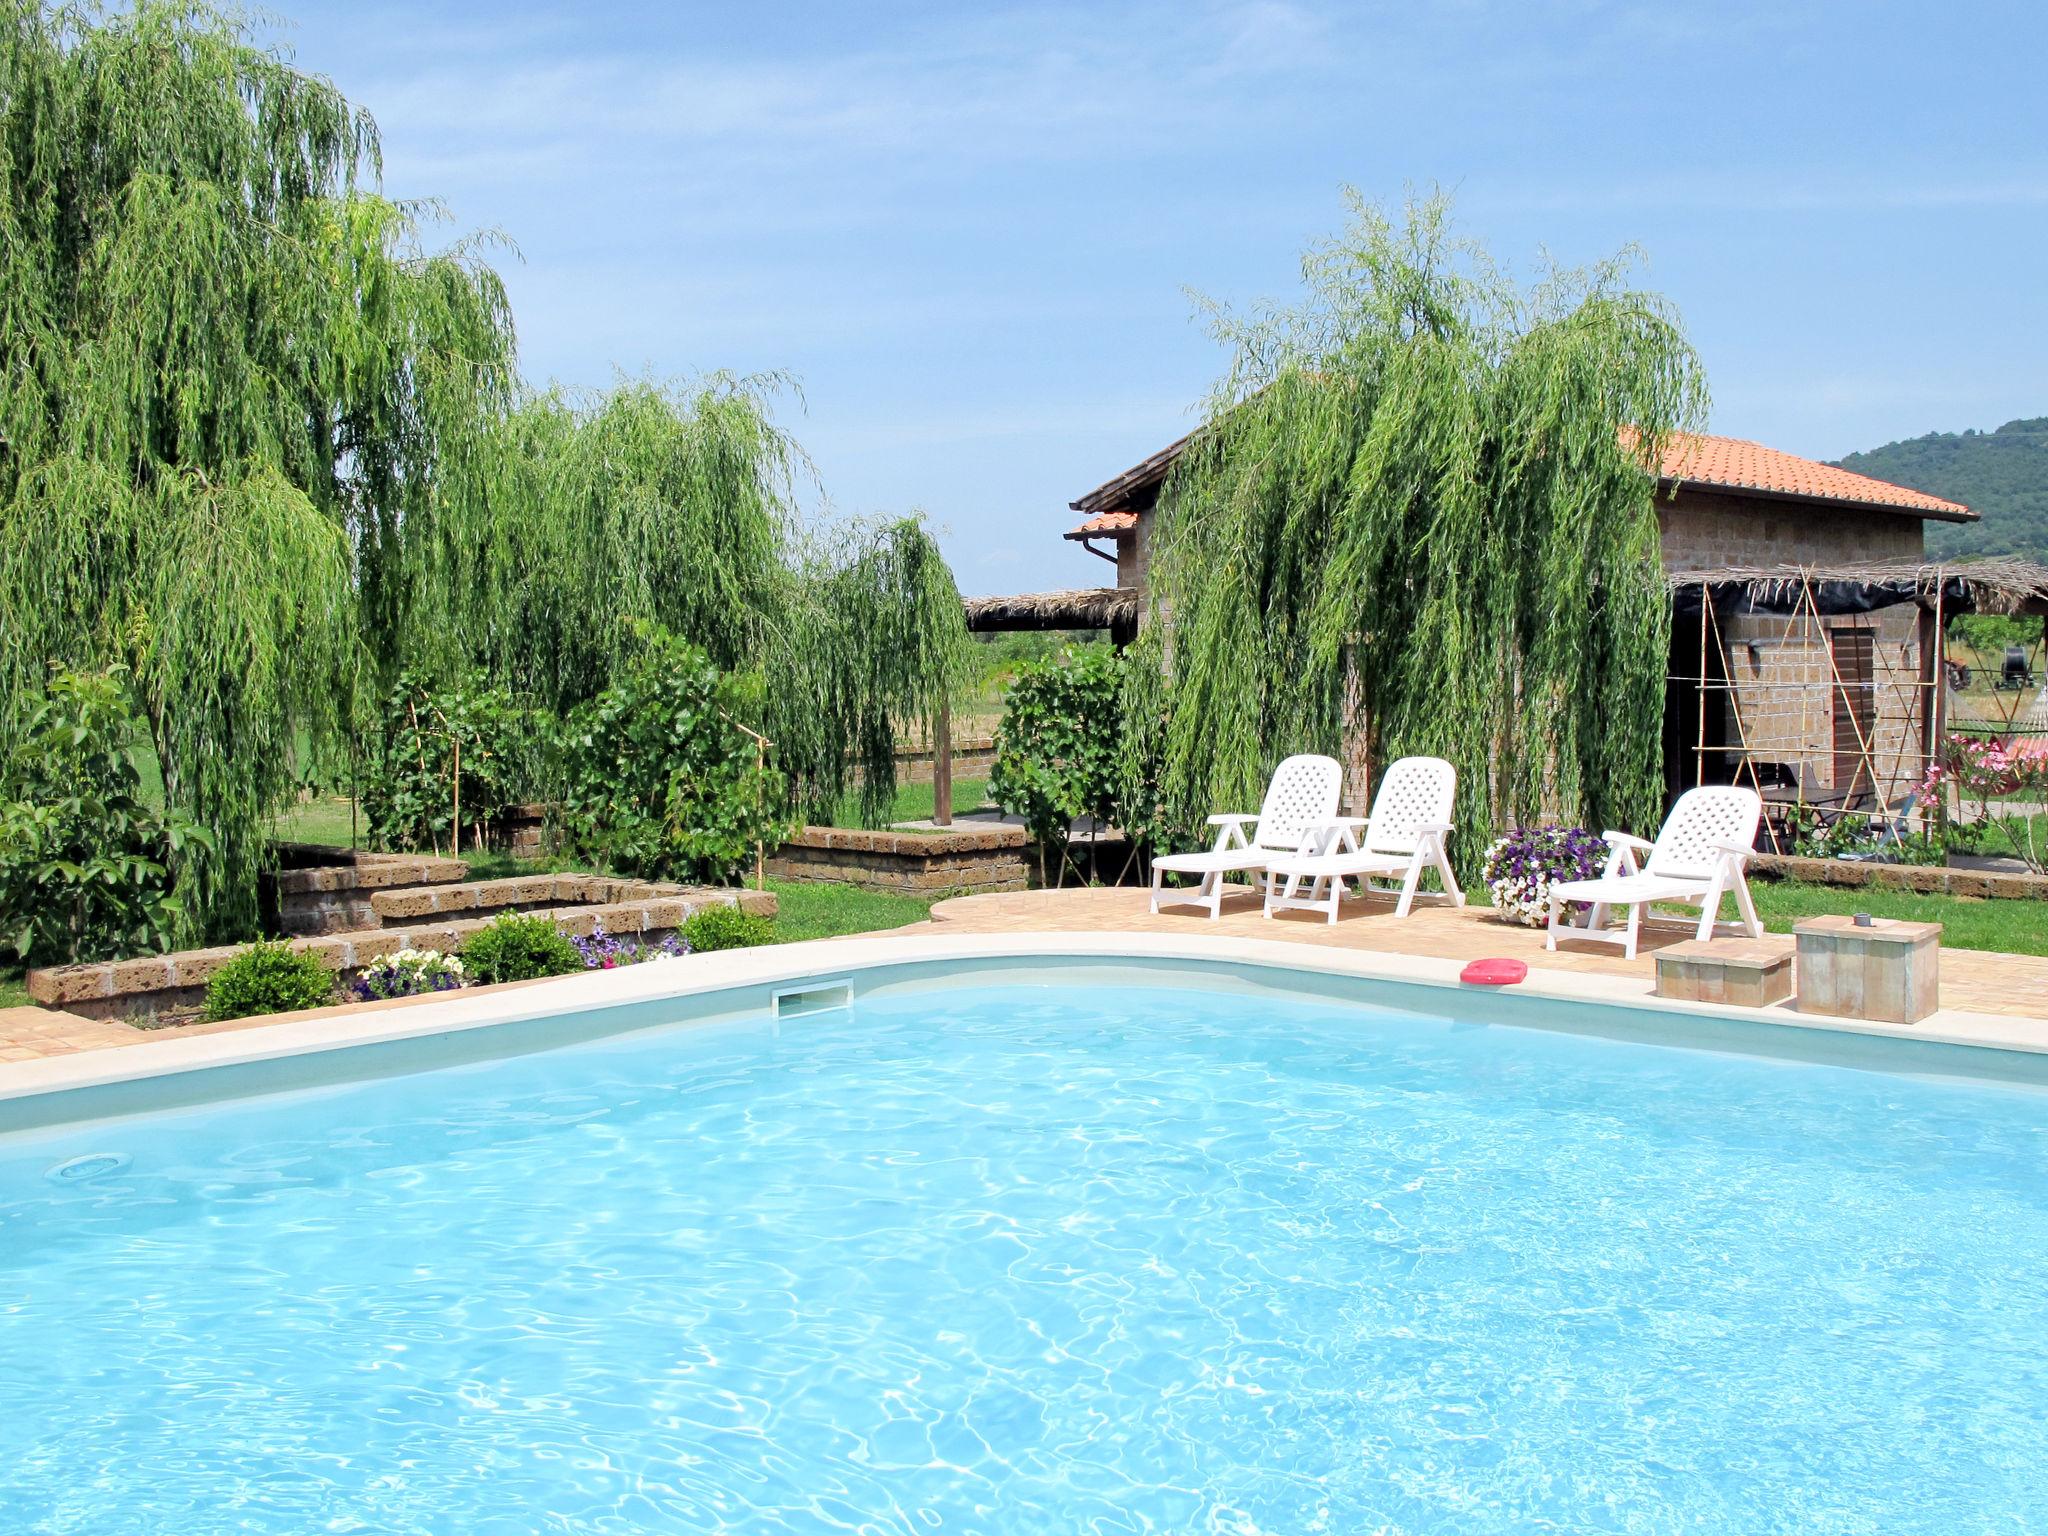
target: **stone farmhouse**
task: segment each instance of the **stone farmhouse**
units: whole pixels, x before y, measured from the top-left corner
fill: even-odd
[[[1756,782],[1772,800],[1884,811],[1905,799],[1941,726],[1942,691],[1935,670],[1945,577],[1925,564],[1924,529],[1928,521],[1973,522],[1977,514],[1960,504],[1740,439],[1689,434],[1669,446],[1656,484],[1662,553],[1676,611],[1666,710],[1666,776],[1673,791],[1695,782]],[[1116,565],[1116,595],[1137,600],[1118,609],[1116,623],[1127,635],[1143,612],[1155,509],[1185,437],[1070,503],[1084,518],[1063,536]]]

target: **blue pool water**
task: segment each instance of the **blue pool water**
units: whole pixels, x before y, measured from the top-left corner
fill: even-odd
[[[739,1533],[2026,1532],[2048,1513],[2048,1096],[1193,990],[1073,987],[911,995],[789,1025],[688,1029],[0,1144],[0,1532],[124,1533]],[[47,1170],[101,1152],[127,1164],[56,1179]]]

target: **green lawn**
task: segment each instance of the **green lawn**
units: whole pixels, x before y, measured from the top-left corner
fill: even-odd
[[[274,822],[274,835],[281,839],[348,847],[363,835],[359,821],[352,825],[350,801],[345,797],[324,797],[295,805]],[[899,784],[888,819],[892,822],[929,820],[934,813],[932,784]],[[987,782],[981,779],[956,779],[954,786],[954,810],[962,815],[981,806],[987,798]],[[833,825],[852,827],[859,825],[859,817],[850,798],[833,818]],[[475,871],[493,863],[489,857],[464,853]],[[491,872],[516,874],[516,869]]]
[[[934,815],[934,786],[927,782],[919,784],[899,784],[888,820],[892,822],[927,820]],[[987,798],[986,780],[958,778],[954,782],[953,806],[956,816],[979,808]],[[831,821],[834,826],[854,827],[860,824],[855,802],[849,796]]]
[[[1867,888],[1851,888],[1757,879],[1750,883],[1758,914],[1769,932],[1789,932],[1797,921],[1813,916],[1867,912],[1876,917],[1943,923],[1942,945],[1956,949],[1992,950],[2031,955],[2048,955],[2048,902],[2007,899],[1989,900]],[[1721,917],[1731,922],[1736,916],[1732,898],[1724,899]],[[1697,909],[1671,906],[1668,912],[1691,916]]]
[[[779,910],[774,926],[776,942],[791,942],[896,928],[925,920],[935,897],[921,897],[877,892],[840,884],[770,880],[766,885],[778,898]]]
[[[273,835],[281,840],[312,843],[346,848],[353,846],[353,839],[362,836],[360,822],[353,820],[353,804],[347,797],[322,797],[297,804],[279,816],[273,824]]]
[[[7,1008],[31,1005],[32,1001],[27,989],[22,968],[9,966],[0,970],[0,1008]]]

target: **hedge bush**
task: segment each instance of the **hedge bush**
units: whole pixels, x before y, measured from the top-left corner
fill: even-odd
[[[1124,662],[1111,646],[1091,643],[1061,650],[1054,658],[1022,664],[1009,688],[995,738],[996,754],[989,781],[989,793],[1006,812],[1020,815],[1039,850],[1041,884],[1063,882],[1072,822],[1085,815],[1104,825],[1119,822],[1124,777],[1123,720]],[[1049,853],[1055,865],[1049,881],[1046,864]]]
[[[720,904],[700,910],[687,918],[680,931],[689,952],[696,953],[764,945],[773,942],[773,927],[770,921],[758,915],[747,912],[735,905]]]
[[[336,1001],[336,977],[316,957],[294,950],[286,941],[262,941],[250,944],[213,975],[207,986],[206,1019],[220,1021],[327,1006]]]
[[[423,671],[409,668],[383,702],[374,730],[367,736],[360,799],[374,844],[392,850],[446,849],[457,853],[454,819],[459,804],[461,828],[474,842],[477,830],[511,804],[541,796],[559,746],[556,727],[544,712],[519,705],[507,689],[470,676],[439,686]]]
[[[470,981],[476,984],[491,984],[570,974],[585,970],[585,962],[574,941],[546,916],[503,913],[469,939],[459,952]]]

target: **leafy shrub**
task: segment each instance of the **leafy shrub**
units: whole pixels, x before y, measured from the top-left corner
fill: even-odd
[[[545,780],[554,748],[551,721],[544,712],[518,706],[506,688],[473,680],[437,688],[423,672],[408,669],[382,704],[376,731],[369,736],[360,797],[372,840],[380,847],[401,850],[456,848],[458,830],[473,834],[510,805],[533,797]]]
[[[573,941],[546,916],[503,913],[469,939],[460,952],[469,976],[481,985],[571,974],[585,969],[584,962]]]
[[[1108,823],[1117,819],[1125,770],[1123,749],[1123,663],[1110,645],[1089,644],[1063,650],[1051,659],[1021,664],[1010,687],[996,735],[996,755],[990,778],[990,794],[1007,812],[1021,816],[1040,849],[1042,884],[1046,851],[1055,853],[1063,877],[1071,823],[1083,815]]]
[[[295,950],[283,940],[251,943],[213,975],[207,986],[206,1019],[218,1021],[322,1007],[335,1001],[335,977],[316,957]]]
[[[1999,838],[2036,874],[2048,873],[2048,840],[2034,807],[2048,798],[2048,741],[2017,740],[2010,743],[1953,732],[1946,737],[1917,792],[1924,803],[1941,807],[1940,818],[1948,824],[1947,798],[1952,788],[1967,819]]]
[[[464,961],[435,950],[402,949],[364,969],[350,989],[355,997],[365,1001],[427,994],[460,988],[466,980]]]
[[[589,937],[575,937],[572,941],[587,969],[608,969],[681,957],[689,952],[689,946],[680,936],[673,934],[658,944],[637,938],[616,937],[607,934],[600,923]]]
[[[698,953],[765,945],[773,941],[773,927],[769,920],[733,905],[721,903],[697,911],[685,920],[681,932],[688,952]]]
[[[1547,922],[1550,893],[1553,884],[1597,877],[1611,851],[1603,837],[1579,827],[1546,826],[1517,829],[1492,843],[1486,852],[1481,873],[1492,894],[1494,906],[1503,920],[1529,926],[1541,926]]]
[[[173,893],[175,862],[188,845],[211,846],[211,835],[187,820],[165,815],[145,801],[137,764],[142,736],[126,692],[124,669],[98,673],[61,672],[53,677],[0,771],[0,934],[24,964],[48,965],[162,951],[190,933],[184,908]]]
[[[1953,617],[1949,631],[1955,639],[1977,651],[1979,656],[1995,664],[2007,646],[2030,647],[2041,639],[2042,631],[2039,618],[1991,614],[1967,614]]]
[[[648,878],[728,882],[752,862],[757,842],[775,846],[792,830],[783,775],[764,765],[760,745],[738,722],[758,715],[759,679],[718,671],[699,648],[651,626],[643,626],[643,649],[614,684],[571,715],[565,745],[564,835],[579,854],[608,869]]]

